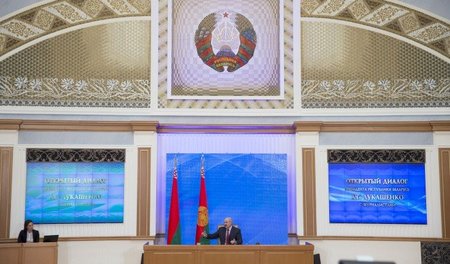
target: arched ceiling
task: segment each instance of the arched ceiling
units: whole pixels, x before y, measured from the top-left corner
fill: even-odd
[[[438,52],[444,56],[450,59],[450,26],[448,22],[429,15],[417,10],[393,2],[381,0],[302,0],[301,5],[301,13],[302,17],[323,19],[329,19],[345,21],[392,33],[408,39],[423,47],[432,49]]]
[[[36,6],[30,6],[30,8],[11,16],[8,16],[0,21],[0,57],[34,40],[45,37],[46,35],[80,25],[101,20],[121,18],[125,17],[150,16],[150,1],[146,0],[67,0],[65,1],[44,1],[38,2]]]
[[[411,5],[418,8],[422,9],[439,16],[450,20],[450,9],[449,5],[450,3],[446,0],[397,0],[397,2],[402,2],[408,5]],[[39,4],[45,1],[39,0],[0,0],[0,18],[1,18],[26,7],[32,5]]]
[[[168,100],[166,89],[167,83],[168,22],[169,6],[166,0],[160,0],[158,27],[158,71],[159,81],[157,89],[153,89],[159,109],[169,108],[216,109],[273,109],[380,108],[449,107],[450,27],[447,20],[437,18],[394,1],[372,0],[301,0],[301,6],[294,6],[292,1],[286,0],[284,11],[284,39],[294,40],[293,10],[301,11],[303,18],[301,26],[302,85],[294,86],[294,72],[293,59],[294,41],[284,41],[285,100]],[[4,105],[107,107],[126,108],[131,107],[150,108],[150,19],[150,0],[66,0],[62,1],[46,1],[0,21],[0,90]],[[294,96],[294,87],[301,87],[301,101]]]
[[[405,37],[427,48],[432,49],[450,59],[450,26],[448,20],[450,16],[450,3],[445,0],[420,1],[416,0],[389,1],[381,0],[301,0],[302,17],[311,17],[343,20],[376,28]],[[0,57],[5,54],[29,42],[51,33],[75,26],[95,21],[120,17],[141,16],[149,16],[151,0],[67,0],[61,1],[1,0],[0,17]],[[417,10],[411,6],[417,6],[421,10],[426,10],[435,13],[445,19],[440,19],[434,16]]]

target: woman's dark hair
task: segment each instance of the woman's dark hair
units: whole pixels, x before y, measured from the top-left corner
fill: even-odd
[[[31,220],[26,220],[24,223],[24,230],[27,230],[27,226],[30,225],[28,224],[34,222]]]

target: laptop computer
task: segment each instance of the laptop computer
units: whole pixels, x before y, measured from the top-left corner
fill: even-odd
[[[45,237],[44,235],[43,242],[57,242],[59,237],[59,235],[46,235]]]

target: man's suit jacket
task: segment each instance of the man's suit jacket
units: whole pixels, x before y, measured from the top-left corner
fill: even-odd
[[[220,227],[215,233],[209,234],[207,236],[208,239],[215,239],[219,238],[221,246],[225,244],[226,232],[226,228],[224,227]],[[238,245],[242,244],[242,237],[241,232],[239,228],[233,226],[230,231],[229,238],[229,240],[227,244],[234,239]]]
[[[20,243],[26,243],[27,237],[27,231],[25,230],[21,230],[19,234],[17,242]],[[33,230],[33,242],[39,242],[39,232],[37,230]]]

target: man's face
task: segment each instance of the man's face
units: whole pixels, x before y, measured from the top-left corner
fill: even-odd
[[[231,227],[232,223],[230,219],[226,219],[225,218],[224,223],[225,228],[227,228]]]

